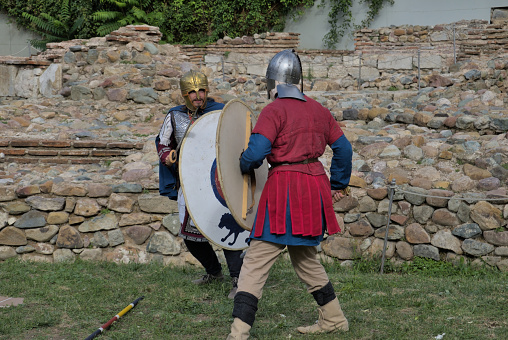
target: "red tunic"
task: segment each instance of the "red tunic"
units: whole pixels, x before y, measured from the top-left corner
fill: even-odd
[[[271,170],[261,196],[258,208],[255,229],[255,237],[261,237],[265,215],[268,209],[270,232],[276,234],[286,234],[286,209],[289,198],[289,205],[293,235],[318,236],[322,234],[323,214],[329,235],[340,231],[333,208],[330,183],[321,161],[307,164],[291,164],[277,166]],[[306,96],[306,102],[291,98],[277,99],[263,109],[252,132],[260,134],[267,138],[272,144],[271,154],[267,156],[268,163],[291,163],[300,162],[310,158],[318,158],[323,154],[327,145],[333,144],[343,133],[339,126],[329,111],[316,101]]]

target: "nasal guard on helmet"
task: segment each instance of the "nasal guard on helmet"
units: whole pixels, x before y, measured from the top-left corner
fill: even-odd
[[[288,84],[298,84],[301,80],[301,92],[303,92],[302,65],[299,57],[296,53],[294,49],[286,49],[276,54],[271,60],[266,71],[267,87],[268,99],[270,96],[270,91],[275,88],[275,81],[282,82]]]
[[[209,91],[208,80],[206,76],[202,73],[194,70],[190,70],[183,75],[180,80],[180,87],[182,95],[185,100],[185,103],[188,108],[193,111],[198,108],[194,107],[189,97],[189,93],[193,91],[199,94],[199,90],[205,90],[205,98],[201,108],[205,108],[207,101],[207,96]]]

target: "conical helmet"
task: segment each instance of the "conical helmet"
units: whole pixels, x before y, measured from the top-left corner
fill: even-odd
[[[183,75],[180,80],[180,87],[183,98],[184,97],[186,105],[191,111],[195,111],[197,108],[193,106],[191,101],[189,98],[189,93],[193,91],[197,93],[201,90],[205,90],[205,99],[201,108],[205,108],[207,101],[207,96],[209,91],[208,80],[206,76],[202,73],[194,70],[190,70]]]
[[[302,80],[302,86],[301,90],[303,93],[302,65],[299,57],[296,53],[294,49],[286,49],[276,54],[271,60],[266,71],[267,86],[268,98],[270,92],[275,86],[275,81],[277,81],[288,84],[298,84]]]

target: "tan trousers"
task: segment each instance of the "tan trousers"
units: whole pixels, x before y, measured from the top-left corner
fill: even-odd
[[[256,240],[252,240],[244,258],[238,284],[238,291],[248,292],[260,300],[262,294],[263,288],[269,275],[269,271],[277,258],[285,248],[285,245]],[[324,268],[317,257],[317,251],[316,247],[310,246],[287,246],[293,267],[297,275],[302,282],[306,284],[308,293],[311,293],[324,287],[330,281]]]

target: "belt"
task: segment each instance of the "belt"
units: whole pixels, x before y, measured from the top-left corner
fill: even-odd
[[[309,158],[299,162],[293,162],[275,163],[270,163],[271,169],[278,166],[287,165],[306,164],[314,163],[319,161],[318,158]]]

